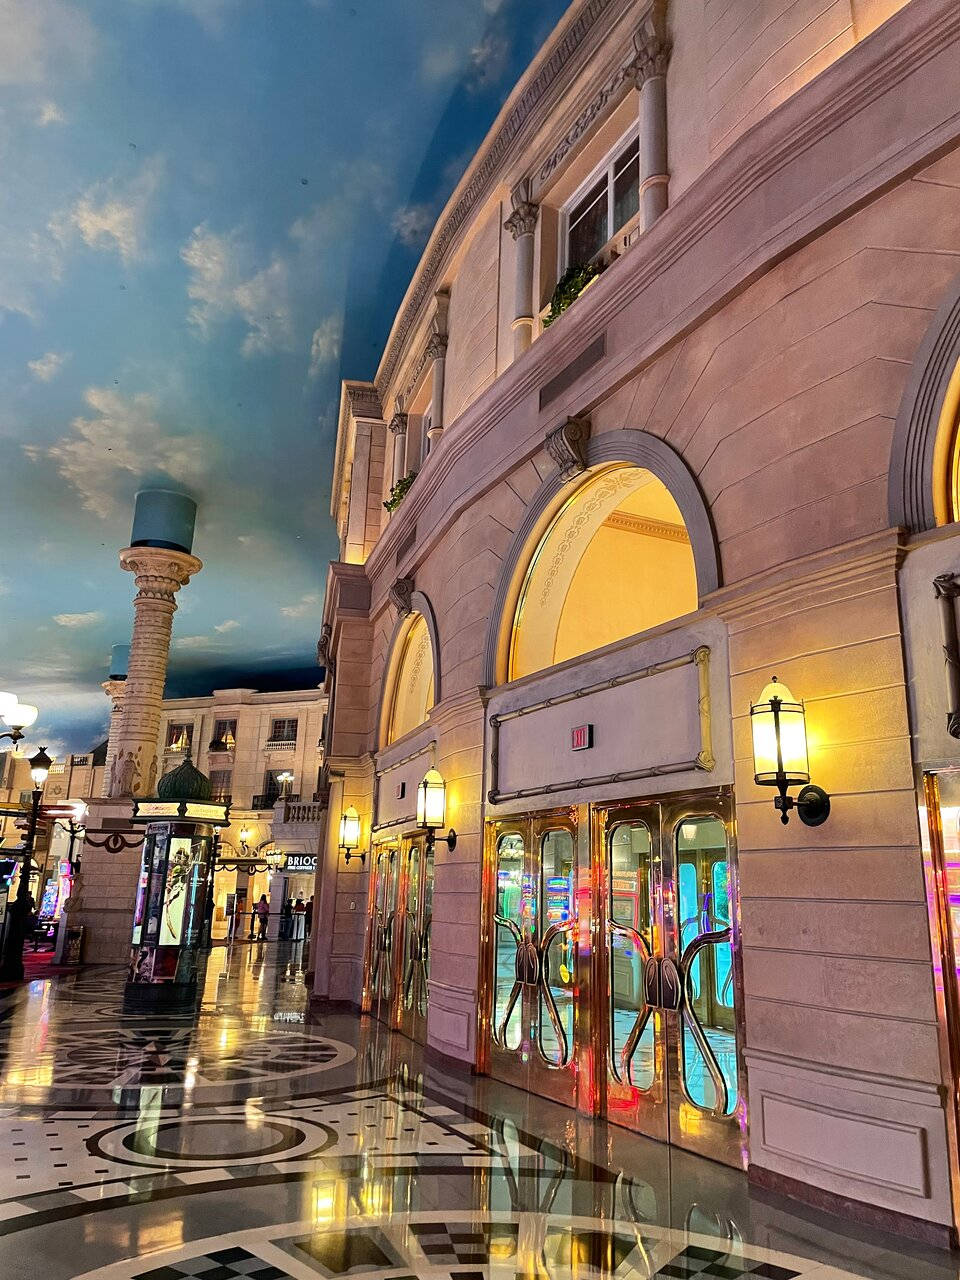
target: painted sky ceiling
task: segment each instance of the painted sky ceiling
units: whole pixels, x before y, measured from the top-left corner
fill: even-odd
[[[337,544],[328,511],[339,379],[372,376],[392,319],[434,220],[512,85],[565,9],[565,0],[0,0],[0,455],[4,464],[0,553],[0,684],[42,707],[35,737],[63,750],[85,750],[105,731],[108,703],[99,688],[111,644],[129,639],[133,584],[115,554],[128,541],[134,492],[147,483],[185,485],[201,502],[195,550],[207,567],[181,594],[167,693],[181,696],[250,683],[312,685],[326,565]]]

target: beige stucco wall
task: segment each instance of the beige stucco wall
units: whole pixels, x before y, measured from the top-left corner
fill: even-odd
[[[478,228],[464,256],[450,290],[449,326],[450,338],[447,353],[444,416],[446,421],[453,421],[471,401],[490,385],[497,373],[500,276],[501,210],[498,203]]]
[[[943,0],[915,0],[889,24],[854,42],[885,10],[829,6],[811,28],[812,5],[772,13],[766,44],[747,38],[763,7],[725,6],[745,55],[713,82],[724,139],[698,181],[692,156],[687,189],[669,212],[495,382],[480,392],[462,361],[447,382],[459,412],[363,569],[370,602],[354,612],[330,605],[344,673],[333,758],[354,768],[351,796],[374,823],[372,774],[390,761],[376,752],[377,706],[396,621],[388,587],[403,573],[431,600],[438,622],[441,696],[426,725],[390,751],[431,750],[448,782],[457,850],[438,849],[436,947],[444,962],[428,1031],[431,1045],[469,1062],[473,1058],[482,832],[491,759],[483,753],[491,708],[530,695],[537,683],[487,690],[486,648],[514,536],[557,465],[543,438],[569,415],[589,416],[593,438],[614,449],[622,431],[642,431],[670,444],[695,478],[715,529],[723,586],[706,595],[693,625],[722,629],[725,695],[715,700],[731,743],[726,765],[735,783],[740,860],[752,1164],[755,1169],[931,1223],[951,1222],[944,1088],[922,870],[898,578],[900,534],[888,527],[888,472],[894,421],[920,342],[960,264],[957,29]],[[749,703],[774,671],[807,703],[813,779],[833,795],[832,816],[822,828],[780,824],[768,793],[754,786],[748,731]],[[813,67],[808,40],[816,30],[849,54],[772,110],[779,91]],[[581,689],[606,654],[550,672],[543,688]],[[627,665],[682,638],[669,626],[615,653]],[[544,390],[600,335],[604,353],[545,399]],[[340,999],[357,997],[360,953],[340,963]],[[532,810],[572,799],[563,796],[522,802]],[[340,939],[358,936],[345,917]],[[924,45],[939,22],[940,45]]]

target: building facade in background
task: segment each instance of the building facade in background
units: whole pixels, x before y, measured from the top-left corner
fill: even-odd
[[[957,1224],[957,1088],[960,1036],[953,885],[960,846],[960,653],[957,642],[960,359],[960,15],[954,0],[857,0],[739,5],[577,0],[509,99],[436,224],[372,381],[343,384],[333,490],[341,558],[330,567],[322,648],[330,700],[326,765],[331,800],[321,873],[316,990],[322,1000],[351,1002],[452,1059],[577,1109],[749,1170],[754,1182],[942,1243]],[[750,709],[774,676],[805,704],[810,777],[832,797],[827,821],[809,827],[756,783]],[[445,783],[445,813],[435,834],[418,817],[418,791],[427,772]]]
[[[271,904],[271,937],[276,935],[285,898],[313,895],[323,807],[319,789],[327,698],[320,688],[264,693],[249,689],[218,690],[206,697],[163,700],[158,745],[159,775],[174,769],[187,755],[210,778],[216,799],[231,798],[231,823],[220,832],[218,869],[214,878],[213,939],[226,939],[235,915],[237,928],[248,932],[251,906],[265,893]],[[80,898],[89,936],[84,958],[97,962],[127,960],[139,862],[139,844],[105,851],[98,857],[93,883],[85,873]],[[100,797],[107,786],[106,749],[86,755],[72,755],[52,766],[44,791],[45,804]],[[110,893],[98,902],[97,880],[108,874]],[[101,833],[93,838],[106,841],[110,833]]]

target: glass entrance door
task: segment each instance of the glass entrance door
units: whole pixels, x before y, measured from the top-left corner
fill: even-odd
[[[606,1107],[610,1120],[738,1167],[744,1163],[745,1108],[741,1095],[735,1015],[738,992],[735,866],[729,835],[731,814],[728,796],[694,797],[604,808],[597,811],[603,927],[602,965],[606,972]]]
[[[368,938],[364,1009],[392,1028],[396,1024],[397,982],[396,971],[396,925],[398,878],[399,871],[397,841],[375,846]]]
[[[492,848],[489,852],[485,934],[487,940],[490,1071],[493,1075],[539,1094],[571,1104],[576,1100],[576,1058],[575,1054],[577,847],[575,823],[567,811],[496,824],[491,830]]]
[[[395,932],[399,970],[399,1029],[419,1043],[426,1043],[434,865],[434,851],[422,835],[404,841],[400,890],[401,910],[397,915]]]

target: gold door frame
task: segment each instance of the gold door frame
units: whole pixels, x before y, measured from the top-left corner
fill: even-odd
[[[363,988],[361,1002],[361,1012],[370,1014],[391,1028],[395,1028],[397,1019],[396,948],[394,944],[399,887],[399,839],[393,838],[372,846]],[[392,881],[393,909],[385,919],[381,907],[381,886]],[[387,965],[391,984],[388,997],[381,999],[379,993],[382,987],[381,967]]]
[[[397,979],[397,1000],[396,1007],[397,1029],[418,1043],[426,1044],[429,990],[427,980],[427,971],[431,919],[425,918],[429,860],[435,856],[423,832],[402,838],[395,934],[395,959]],[[417,862],[417,886],[413,917],[410,913],[410,879],[413,872],[414,856]]]
[[[596,985],[606,1001],[610,999],[610,943],[608,923],[611,873],[608,863],[607,836],[613,825],[635,816],[643,820],[657,814],[659,827],[651,854],[658,882],[657,923],[661,936],[653,938],[659,968],[655,1015],[655,1078],[660,1112],[638,1099],[633,1118],[628,1115],[623,1091],[609,1085],[609,1010],[597,1009],[596,1025],[604,1031],[602,1087],[598,1061],[598,1090],[605,1095],[607,1119],[735,1167],[745,1167],[747,1158],[746,1077],[744,1058],[743,988],[737,853],[732,788],[725,787],[712,791],[699,790],[665,795],[636,803],[618,802],[593,806],[593,847],[601,893],[595,900],[602,923],[597,950],[604,981]],[[676,846],[677,833],[684,821],[720,820],[725,832],[730,914],[729,936],[733,982],[733,1026],[738,1096],[712,1108],[694,1099],[688,1090],[682,1069],[686,1027],[699,1045],[706,1069],[717,1062],[709,1046],[700,1047],[707,1034],[687,1002],[691,972],[702,948],[723,941],[722,933],[702,932],[689,947],[682,947],[679,908],[680,869]],[[727,1085],[715,1083],[719,1099]],[[610,1107],[611,1096],[620,1105]]]
[[[590,880],[589,860],[584,860],[579,808],[567,807],[498,820],[486,825],[482,886],[481,951],[478,1011],[479,1023],[478,1069],[515,1086],[573,1106],[581,1105],[578,1096],[579,1081],[591,1078],[582,1069],[580,1046],[585,1037],[579,998],[573,997],[570,1037],[562,1064],[548,1062],[542,1048],[542,1008],[546,1007],[559,1044],[567,1039],[549,980],[549,950],[561,933],[570,932],[572,954],[571,988],[574,993],[590,988],[590,979],[583,980],[582,966],[581,923],[577,909],[582,885]],[[536,874],[536,937],[517,934],[517,976],[508,998],[505,1028],[513,1011],[519,1010],[522,1042],[514,1052],[499,1044],[494,1019],[496,1005],[495,962],[498,926],[496,919],[498,852],[502,838],[511,834],[519,835],[523,843],[522,878],[527,885]],[[542,841],[549,831],[567,830],[572,837],[573,914],[570,924],[561,930],[541,927]],[[519,975],[522,966],[527,971],[524,979]]]
[[[478,1015],[478,1069],[523,1089],[567,1103],[587,1115],[601,1116],[739,1168],[746,1160],[746,1072],[744,1060],[743,988],[736,836],[732,787],[524,813],[492,821],[485,824]],[[655,1077],[659,1082],[659,1117],[643,1127],[611,1107],[607,1089],[610,1029],[610,1007],[608,923],[610,881],[605,840],[611,813],[618,816],[632,812],[657,813],[653,856],[662,861],[664,847],[670,846],[670,864],[675,862],[673,843],[681,821],[712,818],[722,821],[726,838],[733,982],[733,1033],[735,1038],[738,1096],[731,1116],[713,1115],[688,1096],[680,1067],[679,1025],[671,1029],[663,1009],[654,1009],[655,1029],[660,1057],[655,1062]],[[575,836],[575,989],[572,1063],[562,1069],[571,1080],[557,1089],[557,1069],[541,1064],[522,1063],[517,1054],[505,1054],[496,1039],[494,1026],[497,877],[498,846],[502,836],[513,831],[524,838],[524,869],[540,847],[538,833],[556,819],[565,818]],[[663,956],[670,959],[675,980],[685,981],[675,941]],[[670,891],[676,893],[679,871],[673,866]]]

